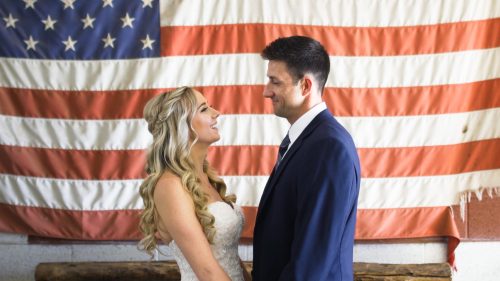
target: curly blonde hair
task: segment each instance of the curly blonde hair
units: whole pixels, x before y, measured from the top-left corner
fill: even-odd
[[[181,87],[172,91],[163,93],[153,98],[144,106],[144,117],[147,122],[149,131],[153,136],[153,142],[148,150],[146,168],[147,176],[140,187],[140,194],[144,203],[144,209],[141,214],[139,227],[145,237],[139,243],[139,248],[152,256],[153,251],[157,248],[157,239],[159,216],[155,206],[154,193],[157,182],[164,172],[168,170],[180,178],[183,186],[190,195],[194,203],[196,216],[201,225],[209,243],[213,243],[213,239],[216,231],[214,225],[215,218],[207,209],[207,194],[202,190],[199,178],[195,175],[193,162],[190,157],[191,148],[199,138],[191,125],[192,120],[197,110],[197,102],[195,91],[189,87]],[[203,171],[207,174],[210,184],[217,190],[223,201],[231,204],[236,201],[235,195],[226,195],[226,186],[223,180],[219,178],[214,170],[205,158],[203,165]]]

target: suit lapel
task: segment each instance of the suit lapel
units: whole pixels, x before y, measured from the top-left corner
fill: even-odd
[[[286,153],[279,166],[274,168],[267,182],[259,204],[258,215],[260,214],[268,198],[280,176],[283,172],[285,167],[289,161],[293,156],[302,143],[302,139],[301,141],[299,137],[289,149]]]
[[[259,204],[258,213],[257,215],[258,217],[264,208],[266,203],[278,181],[278,180],[288,164],[302,145],[303,141],[308,137],[321,122],[327,118],[330,114],[328,110],[324,110],[318,114],[304,130],[299,137],[293,144],[286,153],[279,166],[274,168],[267,182]]]

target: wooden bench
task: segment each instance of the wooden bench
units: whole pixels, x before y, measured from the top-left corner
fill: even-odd
[[[71,262],[49,263],[41,263],[36,267],[35,274],[35,281],[42,281],[111,281],[128,280],[141,281],[153,281],[157,280],[168,281],[180,280],[180,274],[177,266],[175,262],[169,262],[161,261],[159,262]],[[363,263],[354,263],[355,281],[379,281],[383,280],[392,281],[447,281],[451,280],[451,270],[449,265],[445,263],[429,264],[385,264]],[[250,270],[252,266],[252,262],[245,262],[245,266]]]

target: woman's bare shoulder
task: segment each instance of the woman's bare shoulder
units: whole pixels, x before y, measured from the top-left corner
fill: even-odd
[[[157,182],[154,194],[155,201],[160,201],[164,203],[167,203],[176,205],[180,203],[192,205],[192,200],[187,191],[182,184],[181,178],[177,175],[169,171],[165,171]]]
[[[156,184],[154,195],[155,206],[160,217],[160,221],[158,222],[160,231],[160,235],[163,241],[168,244],[173,239],[171,232],[182,226],[181,221],[186,221],[186,218],[194,217],[194,204],[186,189],[182,187],[182,182],[180,177],[171,172],[164,172]]]

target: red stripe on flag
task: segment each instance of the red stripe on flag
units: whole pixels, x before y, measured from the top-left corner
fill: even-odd
[[[139,222],[140,210],[79,211],[12,205],[0,203],[0,212],[3,218],[0,222],[0,232],[14,232],[37,236],[69,239],[88,240],[137,240],[143,238],[138,228]],[[246,222],[242,234],[242,238],[251,238],[253,235],[253,228],[257,211],[256,207],[242,207]]]
[[[66,179],[101,180],[136,179],[145,177],[145,160],[146,158],[144,150],[76,150],[54,149],[0,145],[0,159],[9,159],[9,161],[0,161],[0,173],[36,177]]]
[[[355,238],[359,240],[390,239],[407,238],[448,237],[448,262],[453,266],[455,261],[454,251],[459,244],[460,234],[454,221],[453,214],[450,207],[424,207],[406,208],[384,209],[358,209],[357,214],[357,220]]]
[[[260,53],[265,46],[276,38],[294,35],[303,35],[312,37],[322,42],[329,54],[339,56],[383,56],[427,54],[462,51],[467,50],[492,48],[500,45],[500,18],[484,20],[428,25],[393,27],[348,27],[314,26],[279,24],[238,24],[191,26],[165,26],[161,28],[161,56],[199,55],[237,53]],[[460,38],[474,38],[470,40],[461,40]]]
[[[31,235],[60,238],[73,239],[104,240],[138,239],[142,237],[138,227],[140,210],[83,211],[66,210],[12,205],[0,203],[0,211],[4,218],[0,223],[0,231],[24,233]],[[389,239],[413,237],[426,237],[441,236],[458,237],[458,231],[453,223],[453,219],[449,207],[419,207],[415,208],[375,209],[359,209],[357,218],[356,239],[360,240],[367,239]],[[242,208],[246,222],[241,238],[248,238],[252,236],[258,207],[244,207]]]
[[[270,175],[277,158],[277,146],[213,146],[209,148],[208,160],[218,172],[222,175]]]
[[[491,108],[500,107],[500,95],[491,95],[500,91],[500,78],[464,84],[389,88],[326,88],[323,98],[334,115],[339,116],[386,116],[423,115],[465,112]],[[119,119],[142,118],[143,108],[146,102],[152,97],[169,89],[108,91],[62,91],[7,88],[0,88],[0,114],[27,117],[74,119]],[[223,114],[273,114],[272,102],[262,96],[264,85],[233,85],[231,86],[217,86],[197,87],[206,97],[209,103]]]
[[[38,236],[71,239],[98,240],[124,240],[139,239],[141,235],[138,227],[139,223],[139,210],[86,211],[79,211],[56,209],[12,205],[0,203],[0,212],[3,218],[0,222],[0,231],[9,232],[21,233]]]
[[[357,216],[357,221],[355,237],[360,240],[369,239],[388,239],[414,237],[413,238],[440,236],[459,237],[459,233],[454,221],[452,212],[450,207],[444,206],[442,207],[426,207],[404,208],[378,209],[358,209]],[[407,234],[411,231],[411,235]]]
[[[497,159],[500,154],[500,138],[463,143],[452,145],[399,148],[366,148],[358,149],[359,156],[362,166],[362,177],[405,177],[426,176],[455,174],[500,168],[500,161]]]
[[[433,86],[404,87],[392,88],[327,88],[325,94],[324,98],[331,111],[337,116],[393,116],[422,115],[455,113],[473,111],[484,109],[500,107],[500,95],[494,95],[494,93],[500,92],[500,78],[470,83]]]
[[[500,165],[497,155],[500,155],[500,138],[449,145],[412,147],[378,148],[362,148],[358,149],[361,164],[362,178],[427,176],[457,174],[484,170],[499,169]],[[208,159],[221,175],[269,175],[276,161],[277,146],[218,146],[210,148]]]
[[[144,178],[145,150],[73,150],[36,148],[0,145],[0,159],[9,159],[9,161],[0,161],[0,173],[25,176],[66,179],[103,180],[138,179]],[[500,161],[496,158],[500,153],[500,138],[451,145],[414,147],[378,148],[362,148],[358,149],[364,178],[425,176],[455,174],[500,168]],[[277,152],[277,146],[214,146],[209,148],[208,159],[221,176],[239,175],[250,176],[255,175],[264,176],[269,175],[275,163]]]
[[[110,119],[133,118],[142,118],[143,109],[146,102],[155,95],[163,91],[161,89],[151,90],[130,90],[108,91],[74,91],[52,90],[23,89],[13,88],[0,88],[0,113],[6,115],[41,118],[80,119]]]

